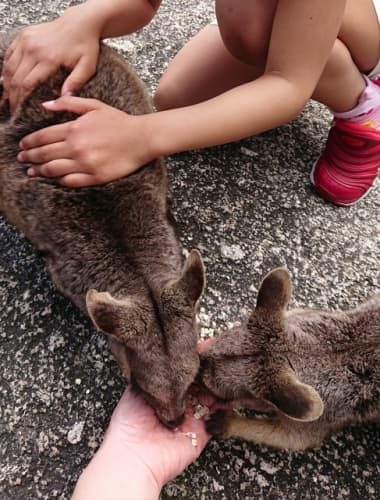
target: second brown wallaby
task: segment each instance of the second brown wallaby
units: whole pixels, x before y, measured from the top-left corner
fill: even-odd
[[[193,249],[184,264],[181,248],[168,214],[167,201],[167,173],[163,159],[157,159],[130,176],[96,187],[77,189],[63,188],[56,180],[28,177],[25,172],[29,165],[22,165],[16,159],[19,141],[27,134],[47,126],[75,119],[75,114],[47,112],[40,103],[58,97],[68,71],[62,70],[37,87],[11,117],[8,101],[4,97],[0,102],[0,209],[9,221],[22,231],[45,256],[50,274],[58,289],[91,317],[96,326],[109,336],[111,349],[124,373],[152,406],[163,423],[170,427],[179,426],[184,416],[186,394],[198,371],[196,308],[204,286],[204,270],[200,254]],[[102,45],[96,75],[79,91],[78,96],[95,98],[130,114],[152,113],[151,103],[144,85],[124,59],[109,47]],[[0,73],[5,51],[15,33],[0,35]]]
[[[205,387],[220,400],[230,403],[232,407],[250,408],[266,414],[265,419],[261,414],[256,418],[247,418],[232,411],[221,410],[212,415],[208,423],[208,431],[220,438],[238,437],[269,446],[294,450],[299,450],[320,445],[325,437],[349,425],[367,422],[380,422],[380,294],[375,295],[356,308],[348,311],[329,312],[307,309],[286,310],[291,297],[291,280],[287,269],[277,268],[267,275],[260,286],[256,307],[243,324],[221,334],[202,354],[200,379]]]

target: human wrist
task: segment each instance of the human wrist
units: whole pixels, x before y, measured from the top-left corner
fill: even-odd
[[[140,500],[158,500],[163,484],[158,482],[149,468],[140,457],[123,442],[122,436],[118,437],[117,432],[112,435],[108,432],[101,446],[91,461],[83,471],[78,481],[71,500],[91,500],[111,498],[124,499],[138,498]]]
[[[80,4],[69,7],[57,20],[69,25],[79,23],[81,27],[85,26],[85,31],[91,33],[95,37],[99,39],[101,38],[105,22],[103,9],[94,8],[88,1]]]
[[[78,5],[71,7],[65,11],[64,15],[69,15],[74,11],[76,16],[80,16],[82,20],[82,26],[90,26],[99,39],[110,38],[119,36],[123,36],[136,31],[150,22],[155,13],[156,9],[152,7],[151,2],[130,2],[123,0],[114,0],[105,2],[104,0],[88,0]]]
[[[147,147],[146,151],[150,158],[155,158],[172,154],[182,151],[182,149],[178,149],[176,142],[175,123],[171,123],[170,114],[172,110],[168,111],[160,111],[152,113],[146,115],[142,115],[144,122],[142,128],[146,138]]]
[[[148,114],[138,115],[128,115],[127,119],[133,118],[135,121],[134,129],[139,131],[139,138],[144,147],[139,149],[141,156],[136,159],[139,165],[144,165],[155,159],[168,153],[163,147],[163,145],[158,138],[160,131],[160,123],[157,117],[158,113],[154,112]]]
[[[199,148],[207,147],[219,144],[218,139],[215,139],[215,127],[210,126],[210,122],[207,118],[209,114],[205,108],[200,109],[203,103],[185,107],[170,109],[156,112],[146,116],[148,117],[145,133],[148,135],[150,147],[156,156],[164,156]]]

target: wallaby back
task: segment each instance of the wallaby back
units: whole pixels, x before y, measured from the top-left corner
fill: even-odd
[[[42,108],[41,103],[58,97],[68,71],[61,69],[29,95],[14,115],[10,116],[8,103],[4,98],[0,103],[0,208],[9,221],[24,233],[45,256],[51,276],[58,289],[83,310],[88,311],[96,326],[109,335],[111,349],[124,372],[155,409],[160,419],[167,425],[176,425],[183,417],[186,391],[197,373],[199,362],[196,346],[198,337],[195,321],[196,306],[204,285],[204,270],[200,255],[193,250],[184,265],[180,245],[168,216],[167,203],[167,176],[164,161],[158,158],[130,176],[100,186],[78,189],[63,188],[54,180],[43,178],[30,178],[25,174],[28,166],[17,162],[18,144],[22,137],[40,128],[74,119],[75,115],[68,113],[52,113]],[[79,91],[78,96],[95,98],[130,114],[152,113],[152,106],[144,85],[124,59],[109,47],[102,45],[96,75]],[[0,35],[0,72],[6,48],[16,33]]]
[[[247,439],[270,446],[291,449],[301,449],[319,445],[326,436],[350,424],[380,420],[380,293],[374,296],[355,309],[344,312],[328,312],[306,309],[286,311],[291,295],[291,279],[286,269],[280,268],[268,274],[260,286],[255,309],[241,326],[225,331],[201,355],[201,378],[203,385],[218,398],[228,402],[235,407],[251,408],[267,414],[267,418],[248,419],[231,412],[218,412],[211,417],[207,427],[211,433],[222,438],[234,436]]]

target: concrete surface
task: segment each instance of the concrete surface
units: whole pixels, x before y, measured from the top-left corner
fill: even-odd
[[[176,155],[168,159],[171,176],[171,198],[184,246],[200,248],[206,261],[208,283],[200,314],[203,336],[212,335],[221,327],[240,318],[254,302],[259,279],[274,266],[285,263],[292,272],[294,282],[293,306],[344,308],[354,305],[379,288],[380,236],[379,218],[380,190],[376,189],[356,208],[338,208],[327,204],[312,192],[309,181],[310,168],[322,148],[331,116],[320,106],[311,103],[301,116],[291,124],[253,138],[225,146]],[[27,241],[1,220],[0,265],[1,312],[0,319],[0,499],[69,498],[78,475],[95,451],[123,387],[117,366],[109,355],[103,338],[94,331],[88,320],[56,292],[47,275],[44,264]],[[375,427],[365,426],[343,432],[328,440],[321,449],[299,453],[275,451],[236,440],[223,443],[211,442],[199,460],[165,488],[161,498],[214,499],[301,499],[380,498],[380,433]],[[166,0],[152,24],[137,34],[114,42],[135,66],[152,91],[168,62],[187,39],[210,21],[213,15],[213,2],[204,0]],[[69,1],[15,0],[11,2],[0,1],[1,29],[25,23],[34,23],[52,18],[69,5]]]

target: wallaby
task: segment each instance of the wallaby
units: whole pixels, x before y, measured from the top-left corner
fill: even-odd
[[[40,105],[44,101],[57,98],[68,71],[62,68],[52,77],[37,87],[24,101],[20,108],[11,116],[7,100],[3,98],[0,107],[0,209],[9,221],[22,231],[45,256],[52,279],[59,290],[90,316],[97,328],[108,334],[112,351],[125,375],[152,406],[163,423],[174,428],[184,419],[185,396],[199,369],[197,342],[196,307],[204,287],[204,267],[199,253],[193,249],[183,265],[182,251],[169,216],[167,205],[167,173],[163,159],[159,158],[127,177],[96,187],[73,189],[62,187],[54,180],[43,178],[30,178],[25,174],[28,166],[17,162],[18,144],[22,137],[35,130],[75,118],[71,113],[50,113]],[[151,103],[144,85],[124,59],[109,47],[102,44],[96,74],[79,92],[78,96],[95,98],[130,114],[152,113]],[[0,72],[6,49],[15,33],[0,36]]]
[[[261,414],[252,419],[241,416],[234,412],[221,410],[212,415],[207,425],[210,433],[217,437],[224,439],[235,436],[270,446],[294,450],[299,450],[320,445],[325,437],[351,424],[367,422],[380,422],[380,294],[376,294],[357,308],[344,312],[327,312],[309,309],[286,310],[291,296],[291,278],[286,268],[276,268],[265,277],[259,289],[256,306],[244,324],[226,331],[209,344],[201,357],[200,381],[213,395],[235,407],[250,408],[267,414],[265,419]]]

